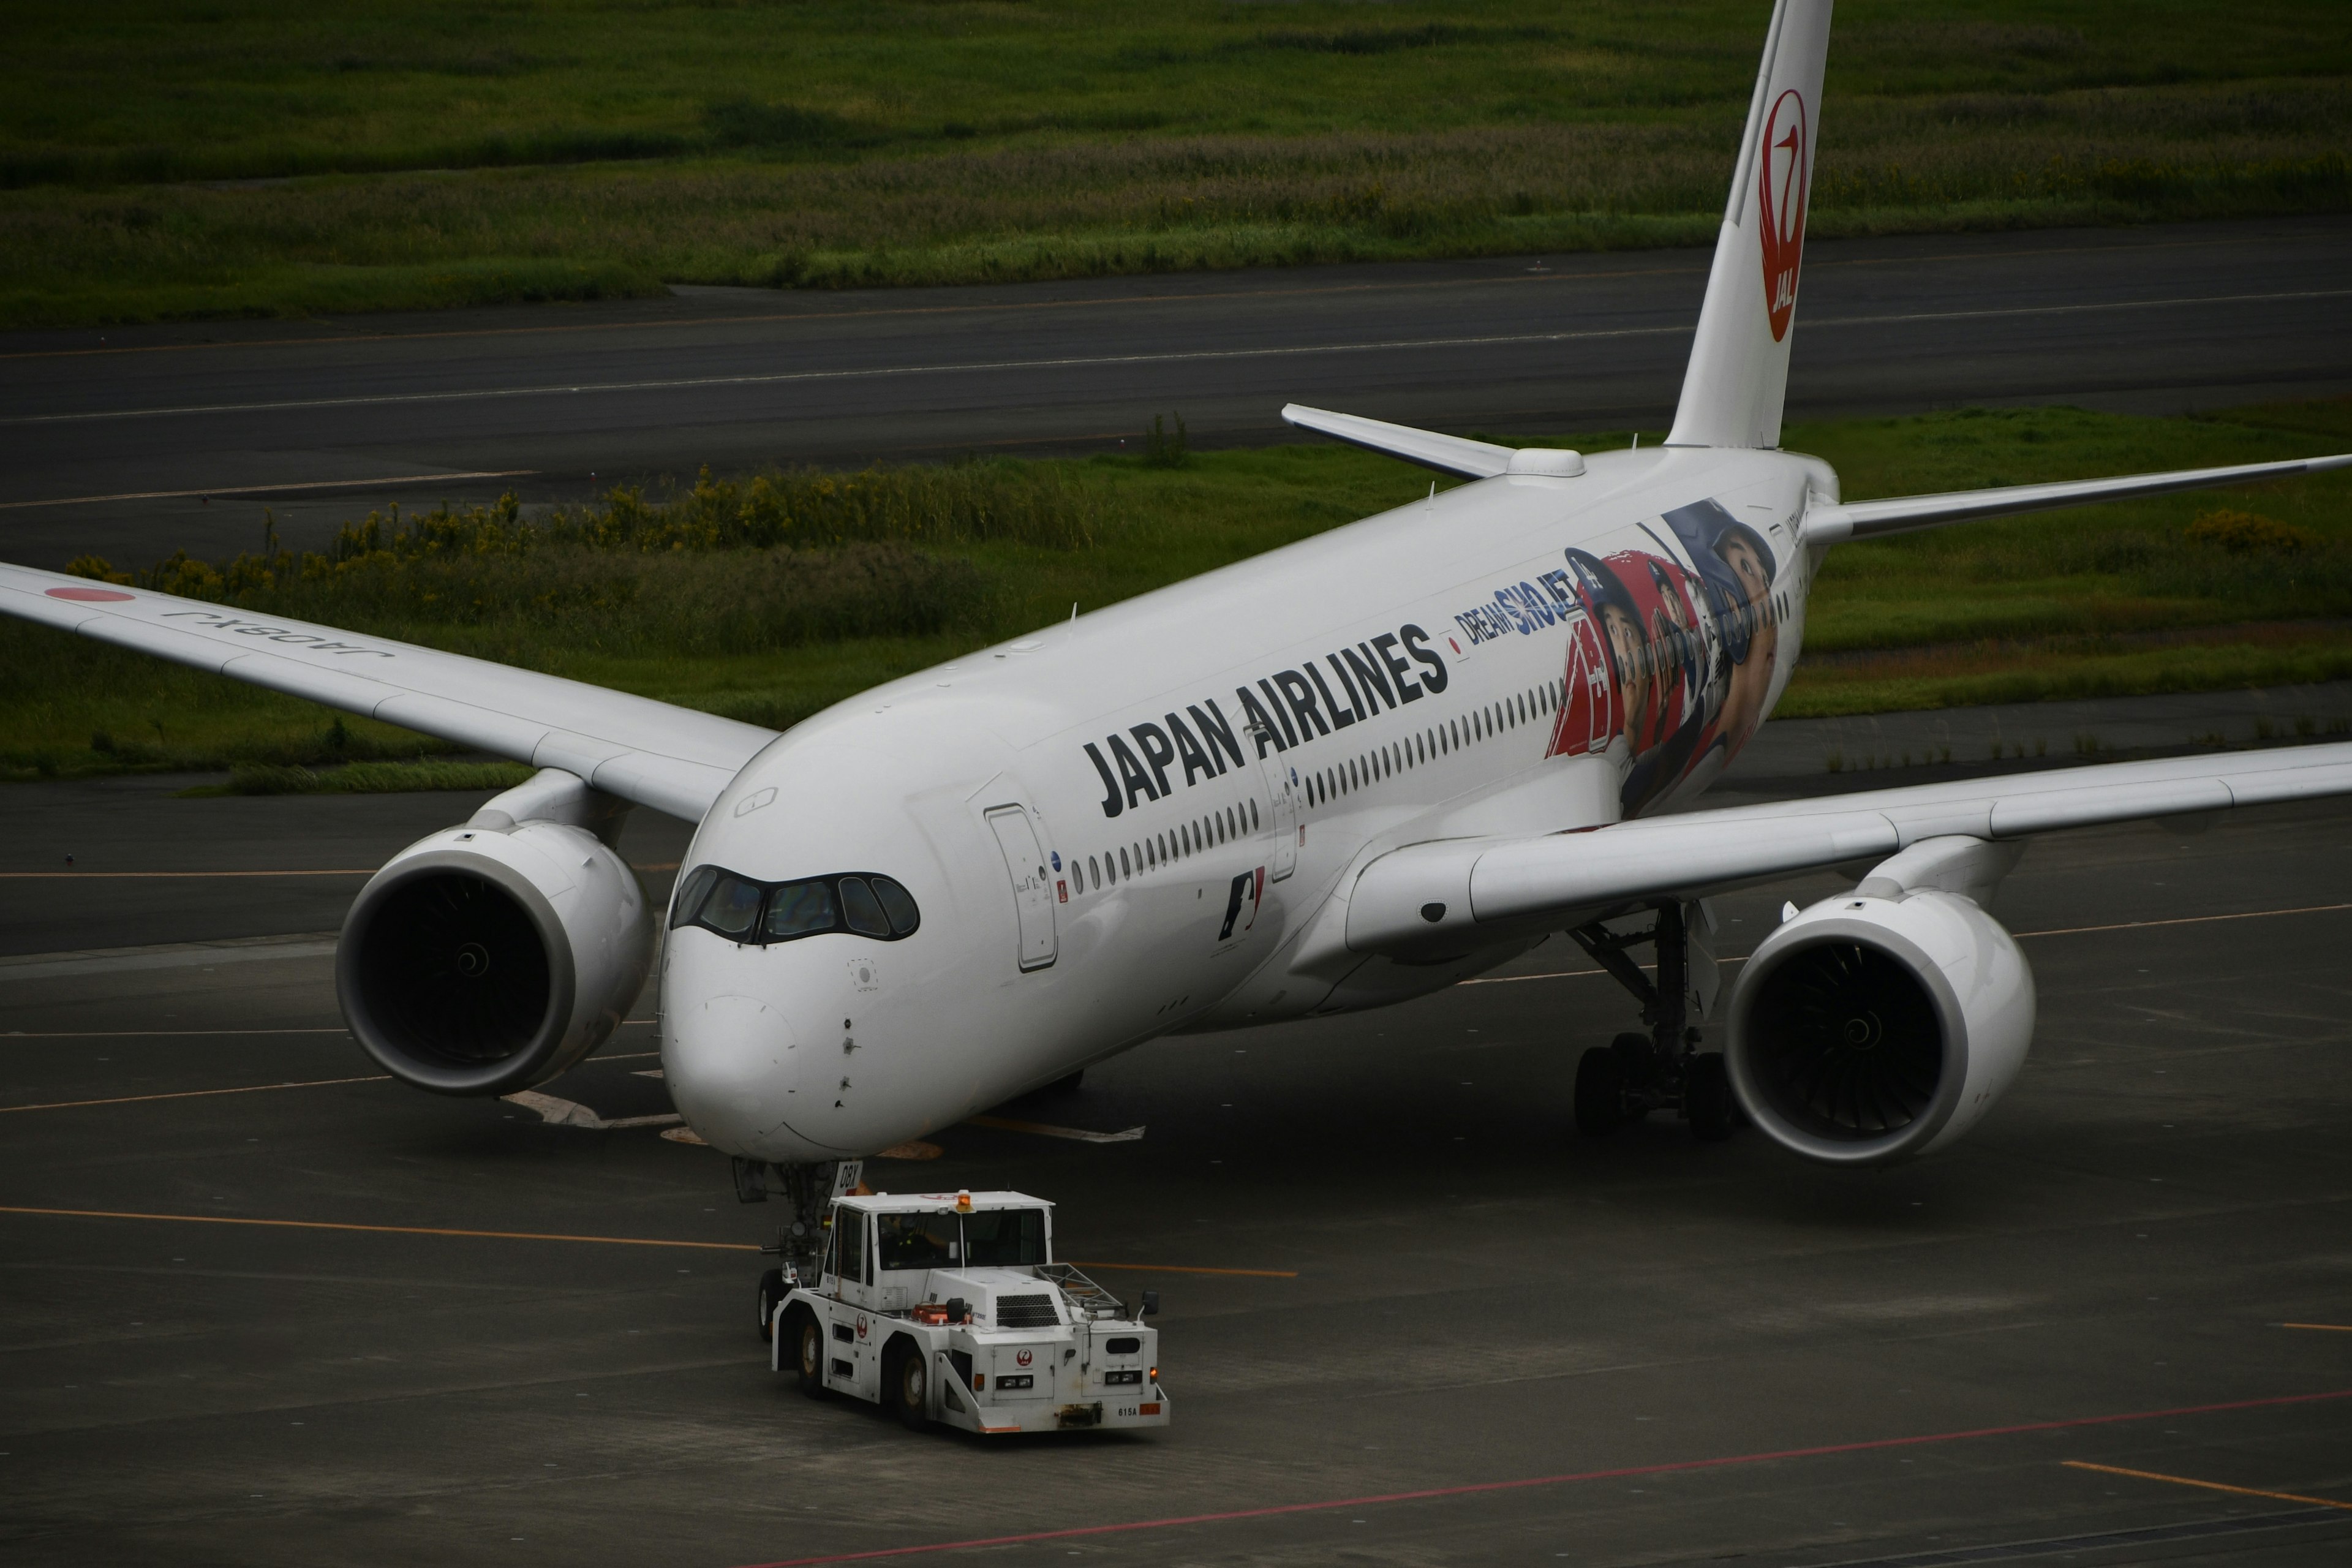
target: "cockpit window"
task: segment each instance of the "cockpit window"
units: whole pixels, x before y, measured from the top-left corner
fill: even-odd
[[[838,923],[835,900],[832,885],[821,879],[787,884],[769,890],[763,933],[768,941],[781,941],[835,929]]]
[[[723,872],[716,880],[698,912],[698,920],[722,934],[738,937],[750,931],[758,918],[763,890],[759,885]]]
[[[862,934],[887,937],[891,934],[889,923],[876,896],[863,879],[846,876],[840,882],[841,903],[849,929]]]
[[[866,879],[887,914],[894,935],[902,937],[912,932],[919,921],[915,900],[903,886],[888,877],[874,876]]]
[[[770,944],[833,931],[852,932],[886,942],[910,936],[919,924],[919,913],[911,894],[894,879],[871,873],[839,873],[782,883],[760,883],[715,867],[704,866],[692,871],[682,882],[673,907],[670,927],[699,926],[742,944]]]

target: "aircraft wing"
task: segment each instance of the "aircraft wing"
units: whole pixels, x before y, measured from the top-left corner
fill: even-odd
[[[2136,497],[2302,475],[2352,466],[2352,454],[2310,458],[2002,488],[1808,507],[1801,529],[1808,544],[1828,544],[1849,539],[1868,538],[1965,521],[2095,503]]]
[[[1924,839],[1949,837],[2007,841],[2058,829],[2208,813],[2231,807],[2352,794],[2352,742],[2090,766],[1668,816],[1549,836],[1441,840],[1400,848],[1370,863],[1349,891],[1346,942],[1354,951],[1412,952],[1487,926],[1552,921],[1566,925],[1651,900],[1695,897],[1787,875],[1888,857]]]
[[[234,678],[537,766],[563,770],[614,795],[696,823],[745,763],[776,736],[770,730],[568,679],[385,639],[40,570],[0,564],[0,612]]]

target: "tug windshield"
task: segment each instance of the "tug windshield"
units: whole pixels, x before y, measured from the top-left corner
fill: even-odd
[[[969,1263],[973,1266],[1032,1266],[1048,1263],[1045,1211],[1034,1208],[977,1212],[962,1216]]]
[[[955,1266],[961,1258],[959,1216],[952,1213],[877,1214],[877,1220],[881,1268],[885,1270],[909,1269],[921,1270]]]

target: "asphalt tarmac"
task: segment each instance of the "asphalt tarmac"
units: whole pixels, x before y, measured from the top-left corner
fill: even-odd
[[[859,464],[982,452],[1089,452],[1136,443],[1155,415],[1181,415],[1196,444],[1226,445],[1288,438],[1277,411],[1288,400],[1447,429],[1529,433],[1664,428],[1677,394],[1710,252],[1677,250],[1093,280],[1060,284],[807,294],[704,288],[657,300],[287,322],[214,323],[0,335],[0,560],[53,567],[87,552],[142,564],[182,548],[208,558],[259,547],[265,505],[289,544],[317,548],[339,523],[385,505],[488,500],[511,485],[534,500],[580,499],[615,483],[801,462]],[[2154,413],[2352,391],[2352,219],[2339,216],[2248,223],[1816,241],[1807,256],[1789,406],[1798,416],[1896,413],[1967,404],[2054,403]]]
[[[434,1099],[381,1079],[339,1026],[325,938],[364,870],[408,838],[468,813],[471,795],[184,800],[148,780],[0,790],[0,1554],[12,1563],[769,1563],[1000,1541],[904,1561],[1361,1563],[2344,1563],[2352,1537],[2352,803],[2244,811],[2196,836],[2147,826],[2039,841],[1995,905],[2034,963],[2042,1002],[2035,1054],[2007,1100],[1949,1156],[1893,1171],[1843,1174],[1798,1163],[1751,1132],[1706,1146],[1664,1121],[1591,1142],[1570,1130],[1575,1055],[1630,1023],[1630,1006],[1572,946],[1549,942],[1496,978],[1385,1013],[1149,1045],[1016,1111],[1034,1123],[1144,1136],[1107,1145],[964,1125],[936,1133],[937,1160],[877,1162],[881,1188],[1016,1187],[1057,1200],[1060,1247],[1120,1292],[1157,1288],[1174,1424],[1162,1434],[997,1442],[907,1433],[870,1408],[808,1402],[766,1370],[751,1296],[773,1211],[735,1204],[724,1158],[643,1127],[561,1127],[514,1103]],[[667,1112],[646,1024],[544,1090],[614,1120]],[[1761,741],[1743,792],[1842,786],[1815,759],[1826,733],[1790,729]],[[1727,900],[1726,954],[1744,953],[1780,904],[1836,891],[1825,875]],[[2242,744],[2265,717],[2343,712],[2342,687],[2252,699],[2226,723]],[[685,829],[641,811],[624,846],[662,884]],[[2159,742],[2199,716],[2116,704],[2104,732]]]

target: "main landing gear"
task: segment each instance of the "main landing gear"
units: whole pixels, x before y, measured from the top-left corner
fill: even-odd
[[[1708,1142],[1726,1140],[1742,1121],[1721,1055],[1698,1053],[1701,1032],[1689,1024],[1693,968],[1689,918],[1696,909],[1675,901],[1654,905],[1654,923],[1643,930],[1621,933],[1597,921],[1570,932],[1585,951],[1638,1000],[1648,1033],[1620,1033],[1609,1046],[1589,1048],[1579,1062],[1573,1107],[1579,1131],[1587,1137],[1604,1137],[1655,1110],[1673,1110],[1686,1120],[1695,1137]],[[1626,952],[1645,943],[1654,945],[1655,982]],[[1701,962],[1711,967],[1714,960],[1700,946]]]

